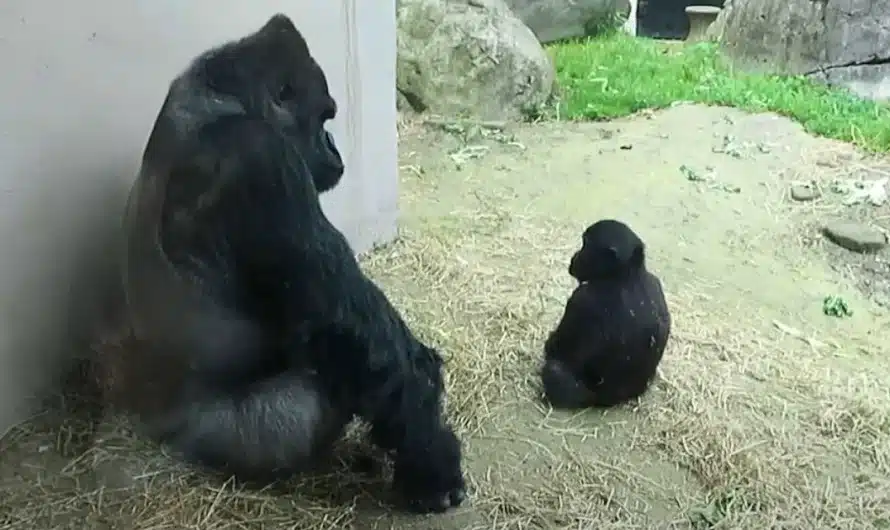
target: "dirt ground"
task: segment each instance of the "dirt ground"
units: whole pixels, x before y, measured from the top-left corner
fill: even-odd
[[[604,124],[546,123],[513,126],[503,133],[473,127],[456,133],[420,123],[403,128],[401,142],[402,226],[400,240],[371,253],[362,262],[424,338],[440,347],[447,362],[450,414],[465,442],[471,497],[465,506],[447,515],[418,518],[394,514],[384,506],[387,488],[380,478],[347,471],[266,492],[241,490],[186,471],[153,448],[133,440],[119,421],[107,423],[101,442],[73,463],[57,455],[65,440],[42,427],[45,417],[10,432],[2,439],[3,463],[0,472],[0,529],[39,528],[225,529],[312,528],[487,530],[516,529],[890,529],[890,366],[885,359],[890,281],[885,255],[859,256],[823,240],[820,224],[840,218],[888,224],[889,207],[846,206],[829,190],[834,179],[890,176],[890,167],[835,142],[810,137],[790,121],[771,115],[748,115],[732,109],[682,106]],[[649,265],[664,281],[676,324],[657,384],[640,403],[607,412],[557,413],[540,405],[535,375],[544,342],[573,286],[566,267],[586,224],[603,217],[621,218],[639,232],[648,245]],[[824,195],[811,203],[790,200],[788,187],[800,180],[815,181]],[[825,296],[842,296],[853,315],[842,319],[823,313]]]

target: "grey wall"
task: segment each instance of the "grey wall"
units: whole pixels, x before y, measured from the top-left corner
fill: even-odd
[[[195,55],[211,46],[258,29],[272,13],[282,11],[293,18],[325,70],[342,112],[332,127],[348,165],[343,184],[323,200],[328,213],[360,252],[396,234],[395,4],[352,0],[255,0],[250,2],[230,0],[160,0],[57,2],[46,0],[6,0],[0,4],[0,62],[4,69],[0,111],[0,355],[0,432],[26,415],[34,403],[32,398],[52,380],[60,357],[81,346],[99,300],[101,282],[109,280],[106,256],[112,246],[123,201],[134,174],[148,133],[171,78]]]

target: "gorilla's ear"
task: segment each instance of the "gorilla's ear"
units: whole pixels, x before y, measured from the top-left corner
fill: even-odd
[[[641,267],[644,265],[645,257],[645,248],[642,244],[636,247],[635,247],[633,251],[629,261],[632,267]]]

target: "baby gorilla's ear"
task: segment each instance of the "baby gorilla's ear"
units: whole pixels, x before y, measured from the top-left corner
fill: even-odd
[[[629,261],[630,265],[638,268],[644,266],[645,256],[645,251],[643,245],[638,245],[634,250]]]

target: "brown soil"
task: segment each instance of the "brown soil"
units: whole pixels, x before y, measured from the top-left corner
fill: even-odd
[[[404,127],[401,140],[402,229],[399,241],[371,253],[362,262],[424,338],[440,347],[447,360],[450,413],[466,445],[466,471],[473,492],[466,506],[447,515],[419,518],[395,514],[385,507],[386,484],[340,466],[334,475],[266,492],[239,490],[186,471],[155,449],[133,439],[119,422],[108,422],[101,441],[76,462],[57,454],[64,441],[38,419],[11,432],[0,443],[4,458],[0,474],[0,528],[257,529],[274,528],[527,529],[863,529],[890,528],[890,365],[881,357],[890,332],[886,307],[890,279],[883,255],[860,257],[824,242],[817,229],[826,219],[851,218],[887,223],[888,208],[844,207],[829,191],[818,201],[798,204],[787,197],[794,180],[815,180],[827,189],[830,180],[862,172],[878,175],[888,167],[841,144],[807,136],[797,125],[776,116],[686,105],[605,124],[554,123],[516,126],[508,133],[487,133],[473,127],[458,134],[419,124]],[[544,339],[559,317],[572,285],[565,268],[586,224],[604,216],[626,220],[648,243],[650,268],[664,280],[676,326],[656,387],[638,404],[606,412],[556,413],[540,405],[535,373]],[[850,318],[823,315],[823,297],[842,296],[854,312]]]

